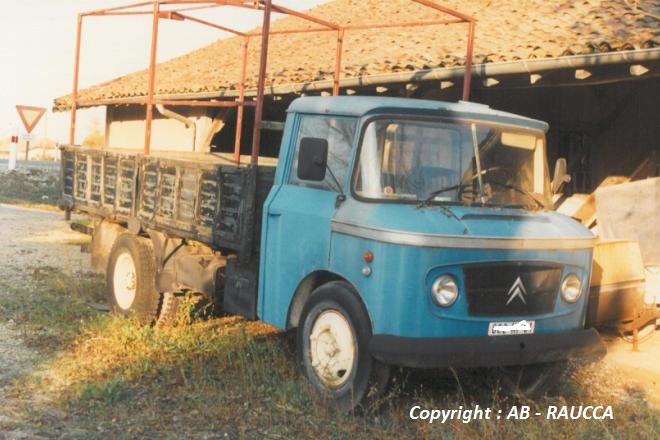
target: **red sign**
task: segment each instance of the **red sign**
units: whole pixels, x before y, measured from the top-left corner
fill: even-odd
[[[16,108],[28,134],[32,131],[46,111],[46,108],[20,105],[16,105]]]

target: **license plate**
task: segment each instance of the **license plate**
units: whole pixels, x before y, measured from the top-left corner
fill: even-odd
[[[491,336],[510,335],[529,334],[533,334],[535,327],[535,321],[529,320],[520,320],[522,321],[508,322],[489,322],[488,335]]]

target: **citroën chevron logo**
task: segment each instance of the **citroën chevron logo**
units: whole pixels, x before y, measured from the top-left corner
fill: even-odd
[[[505,305],[509,305],[516,297],[520,299],[526,305],[526,299],[527,293],[524,285],[520,277],[518,277],[507,293],[508,299]]]

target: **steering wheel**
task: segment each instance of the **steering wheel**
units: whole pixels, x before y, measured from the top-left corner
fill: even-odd
[[[502,173],[502,177],[504,177],[504,181],[508,181],[511,174],[509,169],[501,166],[492,166],[481,170],[481,173],[477,173],[470,177],[466,177],[463,181],[468,183],[470,182],[474,183],[480,176],[483,177],[490,174]],[[474,197],[474,192],[475,192],[473,187],[462,187],[459,191],[459,198],[464,200],[466,198],[465,195]],[[484,197],[489,197],[491,196],[485,193],[489,192],[488,180],[484,180]]]

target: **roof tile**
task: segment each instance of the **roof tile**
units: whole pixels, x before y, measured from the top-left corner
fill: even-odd
[[[486,63],[646,48],[660,45],[659,27],[660,0],[637,0],[639,9],[632,9],[627,2],[611,0],[447,0],[440,3],[477,18],[473,63]],[[347,31],[344,41],[342,76],[350,77],[400,71],[459,66],[464,64],[466,39],[466,25],[451,25],[357,31]],[[235,37],[216,41],[210,45],[157,65],[156,94],[177,94],[237,90],[240,76],[241,40]],[[335,35],[329,31],[320,33],[273,36],[270,42],[268,83],[273,85],[306,82],[331,78],[334,70]],[[335,0],[310,9],[310,14],[345,25],[444,19],[443,15],[407,0]],[[103,99],[147,95],[147,69],[90,87],[79,92],[79,98],[83,100]],[[258,44],[250,44],[247,87],[255,87],[258,62]],[[310,26],[293,16],[273,22],[272,31]],[[66,108],[70,102],[70,95],[55,99],[55,108]]]

